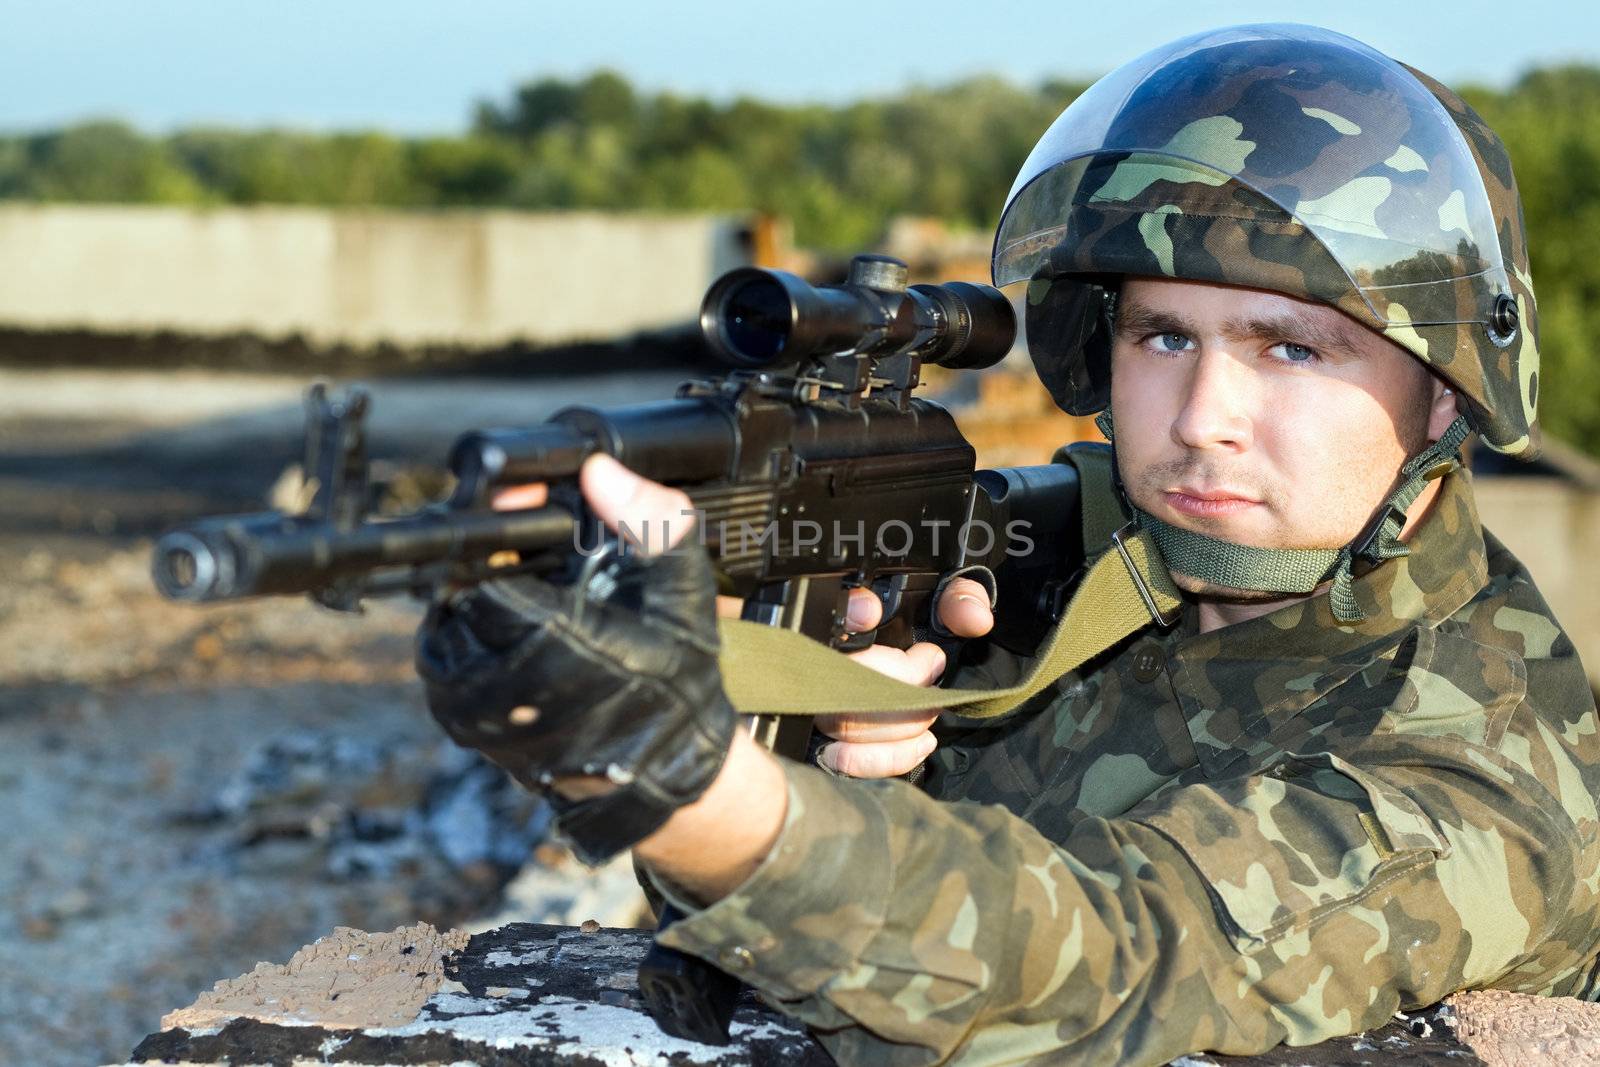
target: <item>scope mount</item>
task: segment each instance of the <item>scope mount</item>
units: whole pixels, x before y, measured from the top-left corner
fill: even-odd
[[[856,291],[872,315],[873,323],[853,348],[813,355],[802,363],[792,378],[797,400],[837,404],[851,410],[869,396],[905,411],[921,378],[921,350],[937,340],[937,331],[930,328],[915,346],[884,351],[893,328],[916,311],[907,297],[909,268],[905,262],[883,254],[859,254],[852,258],[845,286]],[[748,380],[750,372],[735,372],[732,377]],[[775,378],[769,371],[761,377],[771,380]],[[943,315],[935,305],[934,315]]]

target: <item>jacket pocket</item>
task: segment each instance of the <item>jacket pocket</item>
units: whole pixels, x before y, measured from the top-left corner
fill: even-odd
[[[1392,880],[1449,854],[1450,845],[1413,799],[1374,773],[1358,769],[1333,753],[1320,753],[1291,754],[1266,773],[1174,790],[1148,809],[1134,809],[1127,817],[1159,831],[1177,845],[1206,882],[1224,928],[1239,951],[1254,951],[1340,908],[1356,904]]]

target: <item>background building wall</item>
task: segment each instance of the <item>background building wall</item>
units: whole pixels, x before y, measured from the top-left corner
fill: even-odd
[[[449,343],[491,345],[516,340],[544,343],[605,338],[690,322],[711,279],[748,259],[743,221],[723,217],[490,211],[405,212],[284,207],[210,209],[84,205],[0,204],[0,325],[36,329],[83,329],[125,332],[165,330],[196,334],[255,333],[269,338],[300,334],[317,343]]]
[[[1502,541],[1523,563],[1575,645],[1593,686],[1600,692],[1600,593],[1596,579],[1596,548],[1600,543],[1600,490],[1564,478],[1531,476],[1479,477],[1473,485],[1482,525]]]

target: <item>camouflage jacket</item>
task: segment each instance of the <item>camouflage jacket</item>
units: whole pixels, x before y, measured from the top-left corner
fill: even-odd
[[[789,816],[774,850],[744,886],[665,931],[663,942],[713,961],[807,1023],[842,1064],[1161,1063],[1192,1050],[1249,1053],[1356,1032],[1466,987],[1492,987],[1596,999],[1600,942],[1600,734],[1591,690],[1574,651],[1519,562],[1478,525],[1468,476],[1453,474],[1410,544],[1413,552],[1356,580],[1367,620],[1339,626],[1324,595],[1212,633],[1196,634],[1192,616],[1168,634],[1146,630],[996,726],[945,729],[927,794],[901,781],[849,781],[791,765]],[[991,653],[968,672],[1003,683],[1019,664]]]

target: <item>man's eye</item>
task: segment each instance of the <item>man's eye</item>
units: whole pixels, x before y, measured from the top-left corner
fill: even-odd
[[[1189,347],[1192,343],[1186,335],[1179,333],[1164,333],[1150,336],[1147,341],[1153,345],[1157,350],[1165,352],[1177,352],[1182,351]]]
[[[1277,353],[1288,362],[1302,363],[1309,362],[1317,358],[1317,351],[1307,346],[1289,342],[1283,342],[1275,345],[1269,350]]]

